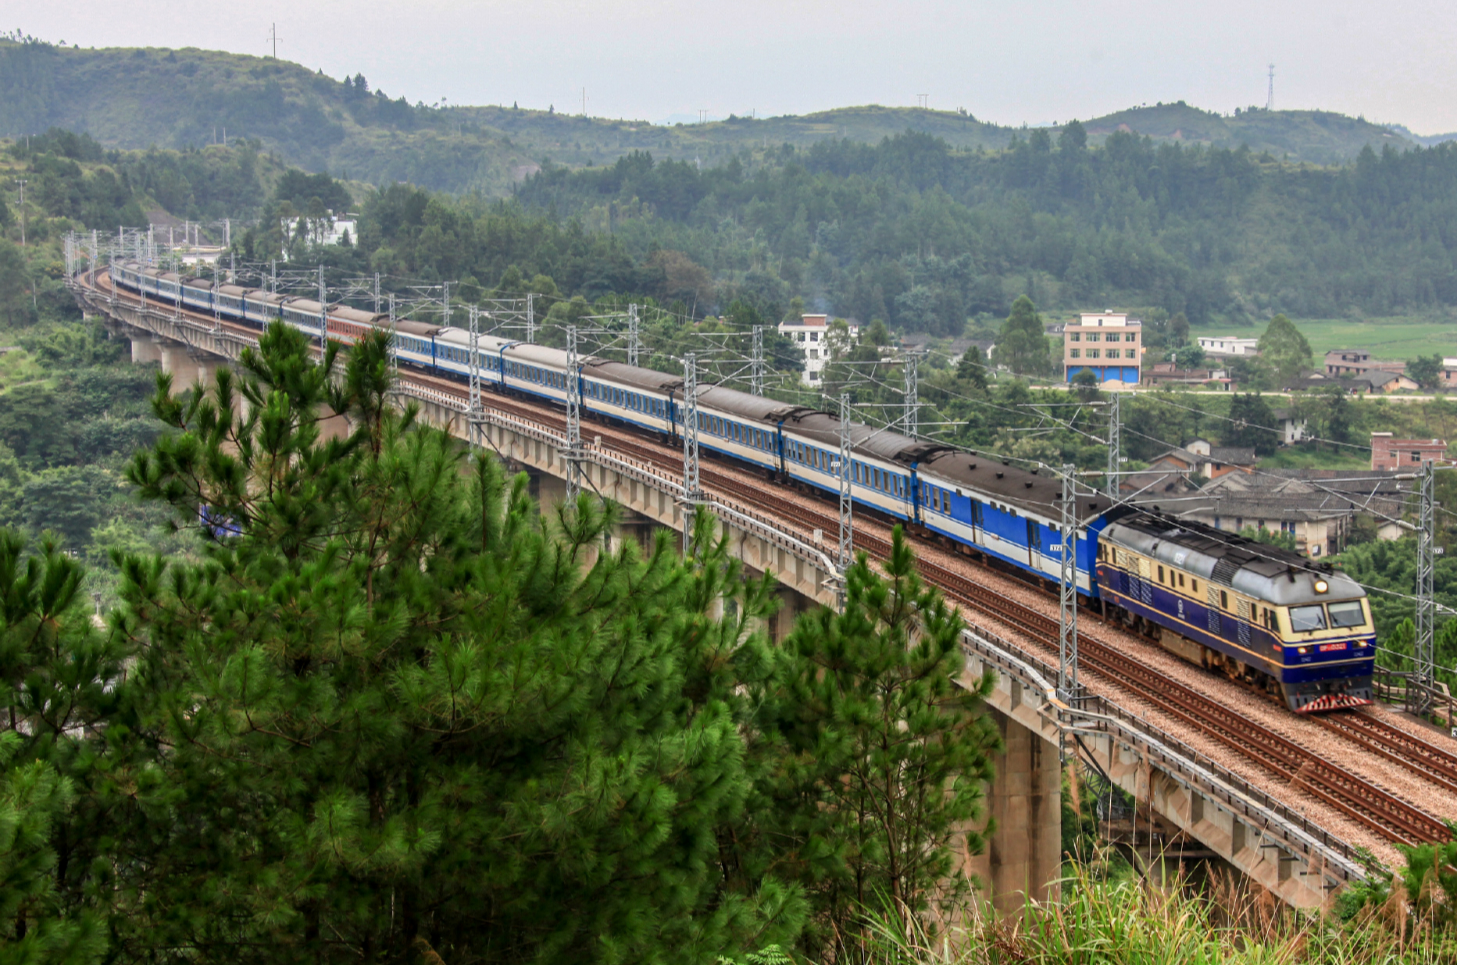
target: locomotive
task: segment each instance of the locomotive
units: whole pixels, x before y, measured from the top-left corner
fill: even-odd
[[[1299,714],[1371,704],[1376,637],[1364,589],[1327,565],[1152,509],[1113,505],[1105,497],[1078,498],[1074,554],[1079,598],[1186,660],[1265,691]],[[1061,578],[1061,479],[1011,465],[1011,461],[889,431],[851,426],[851,496],[857,506],[1025,577],[1051,583]],[[575,378],[583,414],[674,440],[682,431],[683,377],[587,356],[569,373],[565,350],[493,336],[478,336],[474,361],[468,331],[416,321],[396,321],[393,326],[399,363],[456,380],[467,380],[474,367],[491,388],[564,406]],[[698,387],[697,414],[700,449],[759,469],[778,483],[834,495],[840,491],[840,419],[831,413],[707,383]],[[313,336],[351,344],[369,330],[390,327],[388,315],[188,277],[131,262],[111,265],[112,283],[150,299],[169,302],[259,328],[279,321]]]

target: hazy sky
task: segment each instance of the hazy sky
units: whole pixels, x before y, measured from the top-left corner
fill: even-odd
[[[1224,0],[1218,3],[1171,3],[1166,0],[1020,0],[896,3],[861,0],[747,0],[713,3],[666,0],[608,3],[573,0],[293,0],[221,5],[171,0],[49,0],[11,8],[15,26],[42,39],[92,46],[194,46],[265,55],[271,22],[278,22],[279,55],[337,77],[360,72],[393,97],[466,104],[502,103],[580,112],[583,86],[591,115],[658,120],[674,115],[785,114],[856,104],[914,105],[923,93],[932,108],[965,108],[980,118],[1010,125],[1087,118],[1139,103],[1181,100],[1218,112],[1265,101],[1267,63],[1276,63],[1276,108],[1325,108],[1432,133],[1457,131],[1457,3],[1423,0],[1377,3],[1348,0]]]

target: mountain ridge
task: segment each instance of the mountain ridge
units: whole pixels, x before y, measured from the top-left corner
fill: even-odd
[[[723,163],[736,154],[842,138],[869,144],[908,131],[937,136],[959,150],[1001,150],[1041,129],[1056,137],[1063,127],[1025,128],[986,122],[967,112],[863,105],[768,118],[731,117],[706,123],[659,126],[640,120],[619,120],[501,106],[449,106],[416,104],[370,89],[361,74],[341,81],[289,61],[189,48],[71,48],[36,42],[0,41],[0,135],[34,134],[53,127],[88,133],[105,146],[136,149],[193,147],[224,138],[248,137],[291,164],[379,184],[408,181],[430,189],[501,196],[546,162],[575,168],[608,164],[634,151],[706,165]],[[1081,122],[1095,144],[1120,129],[1160,141],[1251,150],[1289,161],[1328,165],[1351,161],[1365,146],[1411,148],[1427,141],[1408,131],[1324,111],[1241,111],[1225,116],[1179,102],[1131,108]]]

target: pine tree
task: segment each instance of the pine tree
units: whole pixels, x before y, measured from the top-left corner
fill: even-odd
[[[990,754],[999,741],[987,718],[973,712],[992,684],[989,676],[965,689],[958,681],[963,665],[960,617],[918,576],[912,551],[898,526],[881,576],[862,554],[847,572],[847,601],[843,614],[824,609],[801,617],[762,684],[757,753],[773,763],[772,772],[763,775],[748,837],[766,850],[759,866],[794,879],[808,890],[815,919],[805,952],[828,952],[839,942],[851,941],[881,907],[904,924],[936,903],[965,897],[967,882],[956,861],[957,852],[976,853],[985,839],[977,829],[991,772]]]
[[[145,497],[171,502],[182,521],[209,520],[216,533],[201,564],[125,559],[121,634],[143,643],[135,676],[146,680],[152,705],[129,739],[161,748],[136,795],[113,921],[120,946],[223,961],[402,961],[431,949],[446,960],[637,962],[703,960],[721,952],[795,938],[801,917],[794,893],[765,876],[748,889],[727,886],[719,861],[718,830],[740,820],[750,791],[734,665],[768,660],[751,628],[766,609],[768,583],[749,582],[702,519],[692,565],[684,566],[665,536],[644,551],[629,540],[613,553],[603,545],[615,514],[587,497],[540,520],[520,478],[509,482],[490,457],[466,458],[451,438],[389,408],[387,340],[360,343],[341,370],[335,345],[316,367],[299,332],[276,325],[240,363],[240,381],[221,371],[213,392],[172,399],[164,376],[154,404],[175,431],[136,457],[129,472]],[[356,428],[347,439],[322,438],[324,407],[348,415]],[[723,596],[735,594],[734,618],[710,617]],[[252,404],[247,420],[233,414],[235,391]]]

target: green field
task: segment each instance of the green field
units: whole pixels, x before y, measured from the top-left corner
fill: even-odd
[[[1362,349],[1383,360],[1409,360],[1417,356],[1438,353],[1448,357],[1457,356],[1457,318],[1428,312],[1428,314],[1361,319],[1295,319],[1296,324],[1310,344],[1318,364],[1327,351],[1339,349]],[[1236,337],[1259,337],[1263,332],[1263,326],[1245,329],[1211,326],[1195,329],[1192,336],[1232,335]]]

